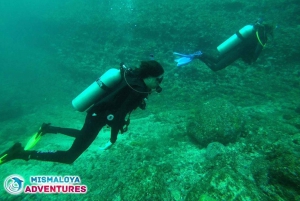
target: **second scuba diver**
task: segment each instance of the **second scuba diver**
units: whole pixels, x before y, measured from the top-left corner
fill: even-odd
[[[161,89],[159,85],[163,79],[164,70],[160,63],[151,59],[150,61],[142,61],[139,68],[132,69],[128,69],[122,64],[119,75],[120,79],[113,89],[111,89],[101,81],[96,84],[98,89],[100,87],[102,91],[108,91],[104,97],[93,104],[87,111],[85,122],[81,130],[51,126],[50,124],[43,124],[39,130],[27,144],[25,148],[20,143],[16,143],[9,149],[4,152],[0,155],[0,164],[2,164],[15,159],[31,160],[50,161],[69,164],[73,163],[90,145],[95,139],[100,131],[105,125],[109,125],[111,128],[111,135],[110,139],[102,149],[108,149],[116,142],[119,131],[124,132],[126,131],[129,124],[129,118],[125,119],[130,113],[138,107],[145,109],[146,104],[144,99],[154,90],[160,93]],[[45,133],[60,133],[76,138],[68,151],[40,151],[30,150]],[[106,80],[108,84],[111,80]]]
[[[175,52],[173,54],[181,57],[177,59],[176,58],[177,66],[181,66],[186,64],[190,62],[195,59],[198,59],[205,63],[210,69],[214,71],[218,71],[225,68],[231,64],[235,61],[240,58],[246,63],[251,64],[256,61],[267,42],[269,36],[273,36],[274,26],[266,23],[262,23],[258,21],[252,25],[247,25],[245,26],[217,47],[219,53],[219,57],[215,57],[203,52],[199,51],[189,55],[182,54]]]

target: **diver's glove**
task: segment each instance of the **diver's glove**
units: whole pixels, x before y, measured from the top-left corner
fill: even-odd
[[[113,142],[112,144],[109,140],[104,146],[105,147],[100,147],[100,150],[106,150],[112,147],[113,146]]]
[[[175,58],[175,62],[177,62],[177,67],[188,64],[189,63],[193,60],[200,57],[202,54],[202,52],[200,51],[198,51],[192,54],[187,55],[175,52],[172,53],[175,55],[180,56],[180,58],[176,59]]]

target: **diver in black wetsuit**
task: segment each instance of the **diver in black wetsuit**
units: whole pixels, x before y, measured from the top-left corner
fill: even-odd
[[[223,69],[235,61],[240,58],[246,63],[251,64],[256,61],[266,44],[268,39],[268,35],[273,36],[273,29],[274,29],[272,25],[259,23],[258,22],[253,25],[253,28],[248,36],[244,36],[238,31],[235,35],[242,41],[231,49],[227,51],[222,54],[217,58],[215,58],[205,53],[198,57],[202,61],[208,66],[211,70],[216,71]]]
[[[273,36],[274,26],[266,23],[262,23],[258,21],[252,25],[247,25],[237,32],[232,36],[217,47],[219,54],[217,58],[206,53],[199,51],[189,55],[181,54],[174,51],[174,55],[180,56],[181,58],[174,60],[177,62],[177,66],[181,66],[186,64],[190,62],[195,59],[198,59],[205,63],[211,70],[216,71],[223,69],[235,61],[240,58],[246,63],[251,64],[256,61],[267,42],[269,36]]]
[[[66,151],[53,151],[49,152],[31,151],[24,151],[24,149],[20,143],[16,143],[9,149],[0,155],[0,164],[16,159],[30,160],[31,159],[45,161],[50,161],[71,164],[86,150],[95,139],[103,126],[108,125],[111,127],[111,137],[109,141],[102,149],[108,149],[116,142],[119,131],[124,132],[126,131],[129,124],[129,118],[125,120],[126,116],[138,107],[145,109],[145,99],[152,91],[154,88],[158,92],[162,91],[159,85],[162,82],[164,70],[158,62],[152,60],[150,61],[142,61],[140,67],[135,69],[123,71],[121,81],[107,96],[96,103],[87,111],[85,122],[81,130],[50,126],[50,124],[43,124],[38,132],[42,135],[41,136],[47,133],[59,133],[74,137],[76,138],[70,149]]]

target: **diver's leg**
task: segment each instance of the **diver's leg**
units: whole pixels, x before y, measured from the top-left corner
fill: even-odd
[[[227,53],[223,55],[219,58],[219,60],[213,68],[212,70],[214,71],[218,71],[223,69],[225,68],[241,57],[241,53],[242,53],[240,49],[235,49],[231,51],[230,51]]]
[[[216,71],[214,70],[216,65],[218,61],[218,59],[216,59],[216,58],[212,56],[207,54],[208,53],[204,53],[198,58],[207,65],[211,70]]]
[[[237,48],[235,49],[233,49],[223,55],[222,54],[219,58],[215,58],[205,53],[204,53],[198,58],[202,61],[212,70],[214,71],[218,71],[223,69],[225,68],[241,57],[242,52],[241,49]]]
[[[58,133],[66,135],[72,137],[76,137],[80,134],[80,130],[71,128],[66,128],[51,126],[49,125],[46,129],[45,127],[43,134],[50,133],[56,134]]]
[[[52,151],[48,152],[32,151],[25,151],[28,157],[27,160],[31,159],[45,161],[50,161],[63,163],[70,164],[74,162],[90,145],[94,140],[103,126],[106,124],[105,117],[92,116],[91,114],[88,114],[85,123],[83,127],[79,132],[79,134],[74,141],[70,149],[66,151]]]

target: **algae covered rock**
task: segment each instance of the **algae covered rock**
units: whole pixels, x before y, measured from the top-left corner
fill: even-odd
[[[152,201],[167,200],[171,200],[171,193],[166,190],[166,184],[164,178],[164,172],[159,168],[152,166],[144,165],[146,166],[141,167],[135,171],[132,172],[128,180],[118,187],[120,191],[120,200],[147,200]],[[167,167],[168,169],[172,167]]]
[[[205,177],[196,184],[193,187],[189,192],[186,198],[186,201],[211,200],[239,200],[243,201],[250,200],[262,200],[260,201],[268,200],[267,196],[265,196],[255,184],[255,183],[243,177],[238,173],[233,170],[233,169],[229,167],[225,167],[221,169],[215,169],[208,172]],[[209,199],[203,199],[203,195],[209,195]],[[248,190],[251,189],[251,191]]]
[[[211,159],[215,158],[215,157],[224,153],[225,153],[226,149],[226,147],[222,144],[218,142],[213,142],[209,144],[208,145],[206,149],[206,155],[205,153],[206,158],[210,160]]]
[[[258,187],[262,188],[263,189],[267,187],[269,183],[269,173],[270,163],[266,159],[262,157],[259,157],[255,159],[251,162],[250,170],[251,169],[252,176],[254,179]]]
[[[199,144],[205,147],[212,142],[219,142],[225,145],[229,143],[234,143],[239,137],[244,127],[244,122],[243,117],[240,111],[232,104],[220,98],[217,98],[204,103],[196,108],[195,113],[195,117],[188,122],[187,127],[187,134]]]
[[[300,145],[297,144],[296,145],[292,137],[291,139],[286,140],[277,146],[272,153],[269,153],[268,158],[270,161],[270,169],[269,173],[270,179],[270,183],[275,186],[277,186],[277,193],[281,195],[284,199],[293,200],[299,200],[300,184],[300,163],[299,156],[300,154],[299,149]]]

